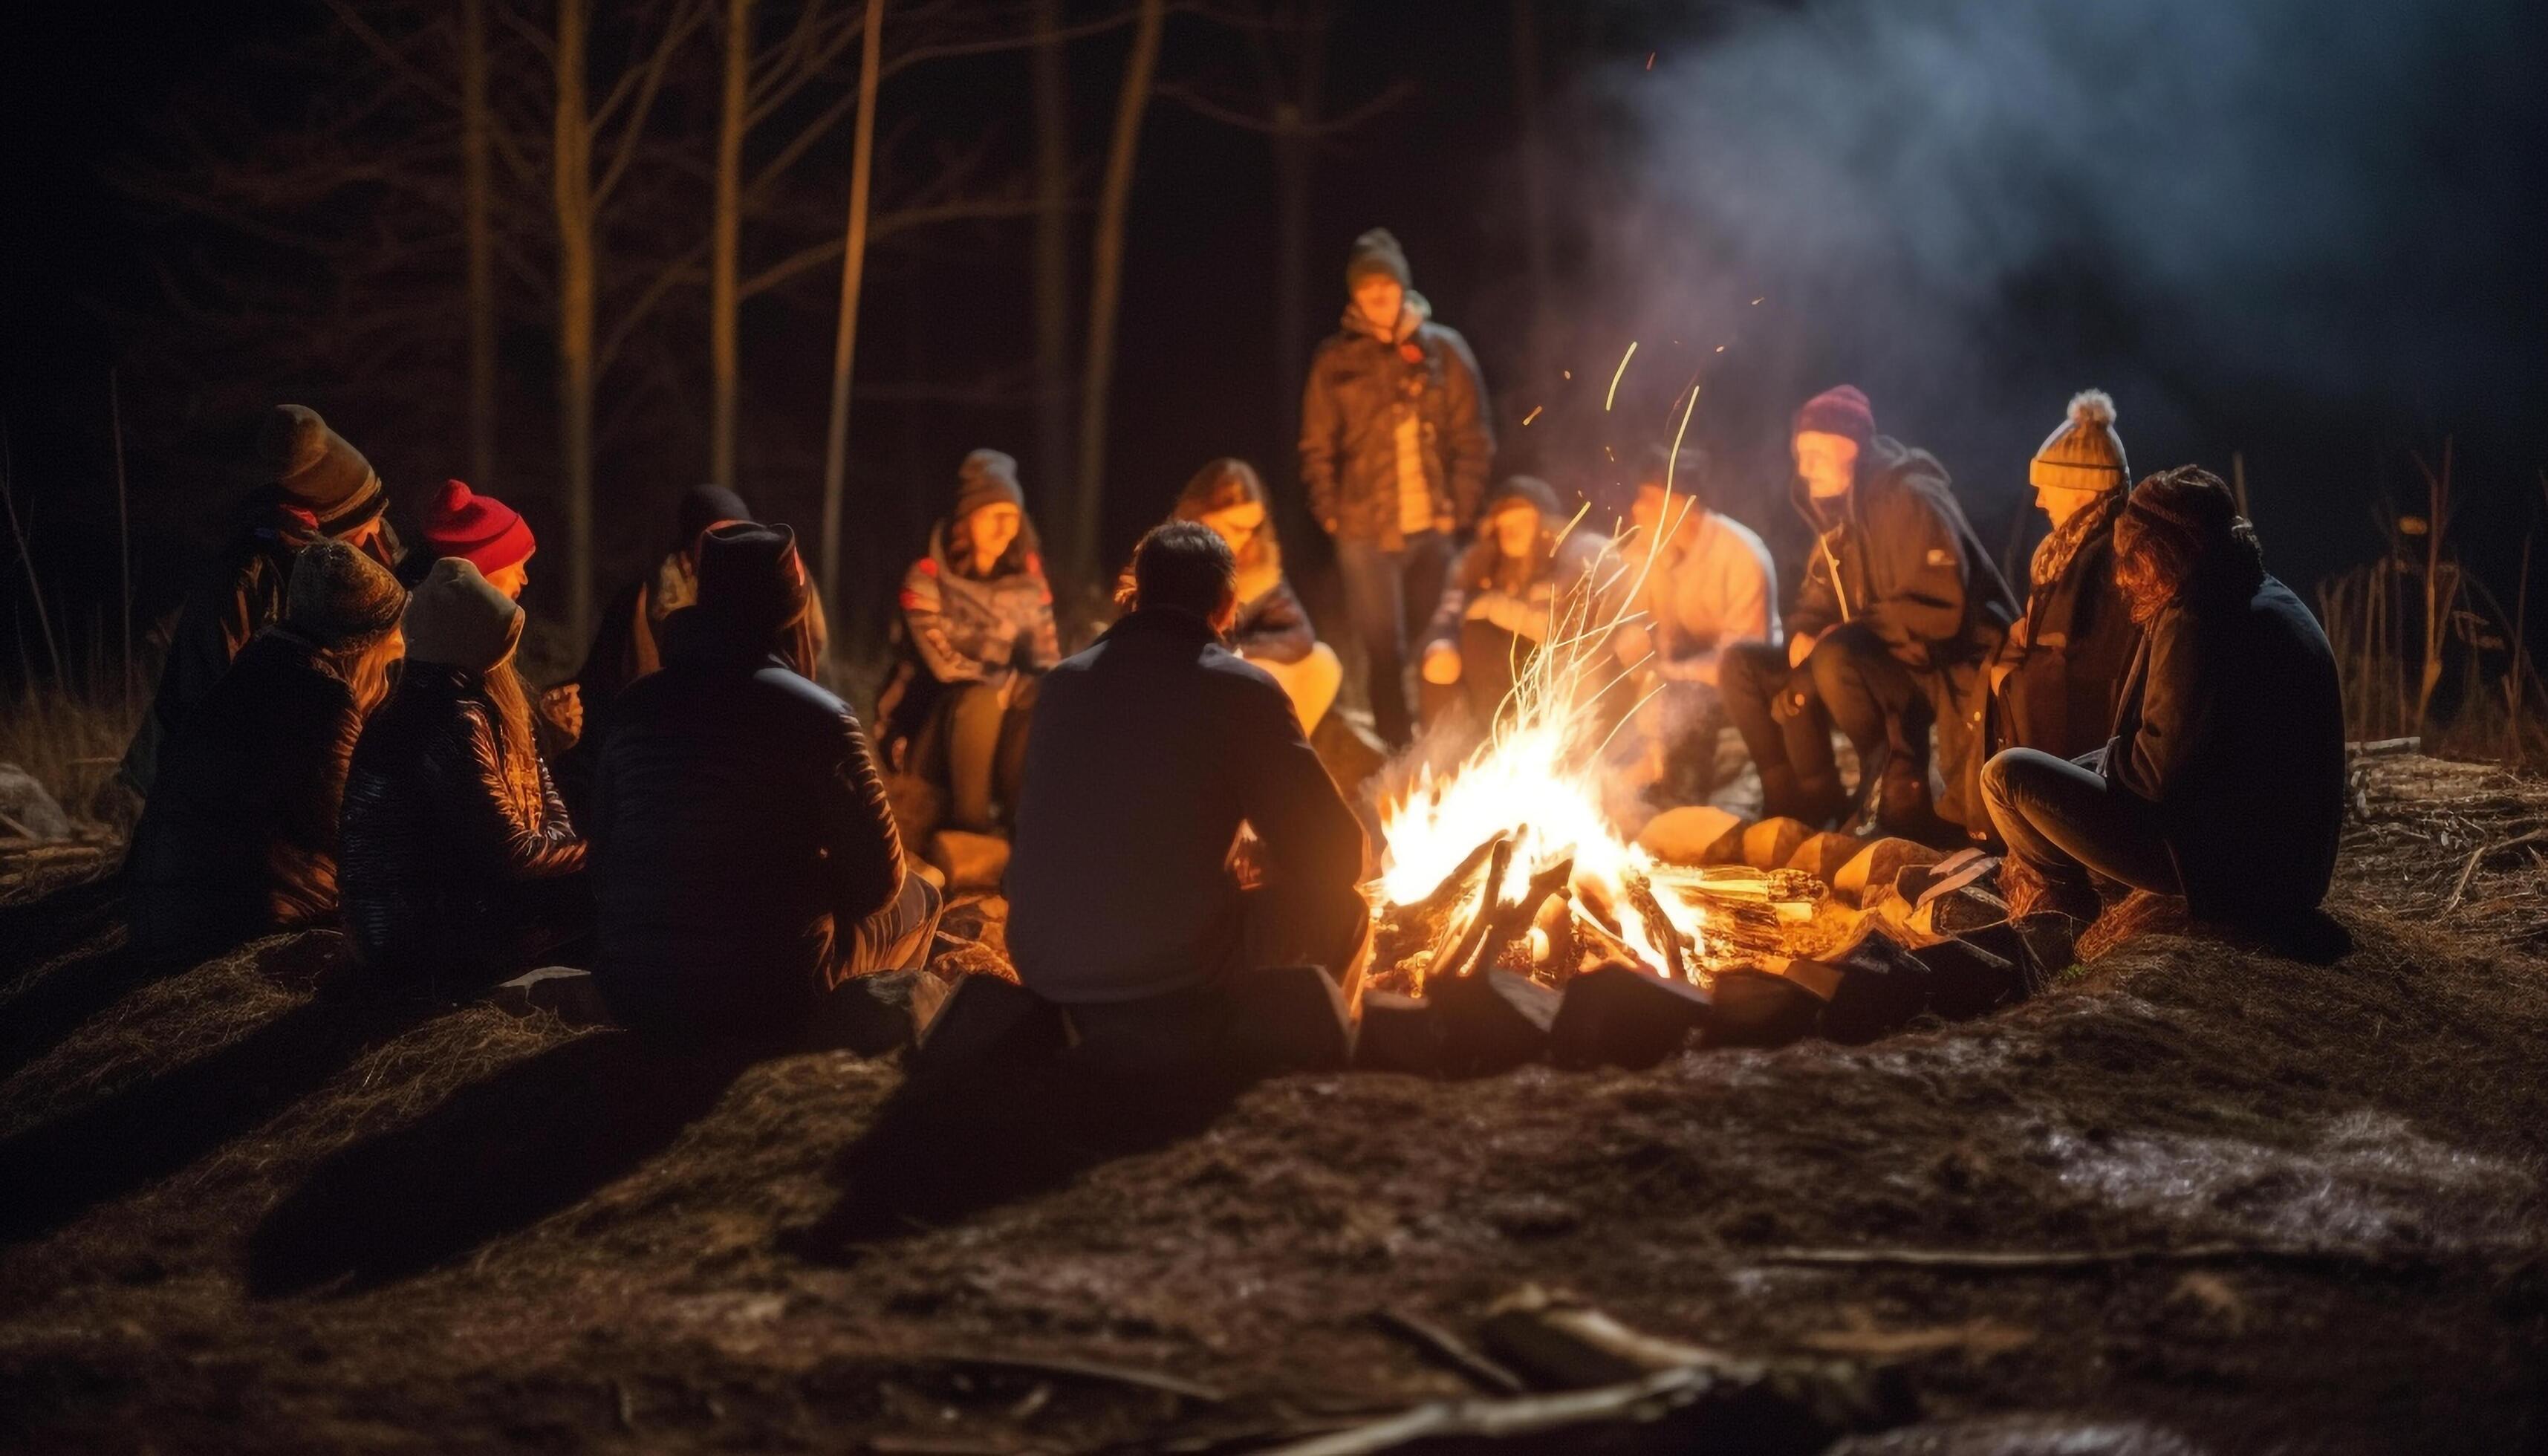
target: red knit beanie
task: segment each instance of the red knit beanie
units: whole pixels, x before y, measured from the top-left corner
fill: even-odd
[[[475,494],[463,481],[447,480],[424,514],[423,537],[428,551],[437,558],[464,558],[487,576],[527,561],[536,550],[533,534],[520,514],[493,498]]]
[[[1849,385],[1840,385],[1825,391],[1805,403],[1795,413],[1790,434],[1809,432],[1826,433],[1850,438],[1863,446],[1875,434],[1875,425],[1869,401],[1859,388]]]

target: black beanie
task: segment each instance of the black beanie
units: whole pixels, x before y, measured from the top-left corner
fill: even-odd
[[[995,503],[1008,503],[1024,508],[1025,497],[1018,478],[1016,459],[1005,452],[987,448],[970,451],[959,468],[957,491],[952,516],[959,522],[976,510]]]
[[[674,549],[684,552],[695,549],[702,534],[720,522],[754,520],[747,503],[732,490],[712,483],[690,487],[681,499],[677,511],[679,538]]]
[[[1404,288],[1412,288],[1411,269],[1402,245],[1388,228],[1373,228],[1362,233],[1354,241],[1345,270],[1347,291],[1351,292],[1367,274],[1384,274],[1393,278]]]
[[[1529,501],[1543,516],[1556,517],[1564,514],[1553,487],[1540,479],[1523,475],[1516,475],[1505,479],[1487,494],[1481,517],[1491,517],[1506,504],[1516,500]]]
[[[809,595],[789,526],[737,522],[714,527],[701,539],[698,548],[696,610],[723,630],[756,644],[774,642],[779,632],[795,623],[806,611]]]
[[[386,502],[381,483],[363,455],[327,425],[318,412],[301,405],[280,405],[269,413],[261,429],[258,447],[260,474],[294,503],[311,509],[323,533],[339,536],[379,516]]]

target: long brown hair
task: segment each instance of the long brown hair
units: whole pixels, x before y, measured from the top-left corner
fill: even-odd
[[[2146,624],[2174,602],[2239,598],[2253,592],[2265,575],[2260,541],[2251,524],[2237,512],[2233,495],[2220,478],[2199,466],[2183,466],[2144,478],[2125,502],[2114,529],[2115,578],[2136,623]]]
[[[1021,508],[1019,533],[982,580],[992,580],[1017,575],[1040,567],[1040,541],[1031,515]],[[942,540],[948,565],[960,575],[973,579],[973,550],[970,526],[973,515],[986,505],[969,512],[949,515],[942,528]]]
[[[1266,509],[1264,520],[1244,551],[1237,553],[1237,573],[1243,578],[1281,569],[1281,554],[1270,501],[1261,474],[1249,463],[1236,457],[1219,457],[1205,464],[1182,489],[1171,511],[1171,519],[1193,521],[1241,504],[1252,503]]]

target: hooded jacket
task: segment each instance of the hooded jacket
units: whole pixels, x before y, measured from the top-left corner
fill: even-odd
[[[138,723],[122,763],[119,776],[146,798],[153,788],[163,748],[187,712],[206,696],[253,635],[282,619],[291,565],[302,549],[320,537],[315,515],[288,509],[281,493],[267,488],[251,498],[245,520],[216,560],[193,582],[179,609],[149,710]]]
[[[1496,448],[1479,365],[1459,332],[1429,320],[1429,306],[1410,290],[1399,323],[1387,336],[1374,329],[1349,303],[1337,332],[1321,343],[1312,359],[1304,396],[1299,445],[1300,465],[1312,515],[1341,538],[1377,541],[1390,550],[1402,545],[1394,407],[1405,398],[1415,411],[1421,459],[1436,516],[1450,519],[1458,530],[1475,523]]]
[[[579,874],[587,857],[544,762],[512,765],[484,673],[410,659],[387,701],[366,724],[351,762],[342,808],[343,915],[356,954],[366,966],[401,980],[479,978],[510,965],[517,919],[507,902],[514,886]]]
[[[2341,693],[2333,654],[2320,625],[2299,598],[2270,575],[2253,586],[2170,605],[2148,624],[2128,675],[2102,769],[2108,778],[2155,806],[2190,908],[2199,919],[2269,929],[2318,906],[2330,882],[2344,815],[2347,781]]]
[[[845,701],[796,673],[762,641],[744,641],[693,607],[666,622],[664,667],[626,690],[601,753],[590,833],[596,911],[596,976],[613,1011],[633,1024],[677,1027],[703,1035],[773,1029],[792,1024],[828,986],[850,927],[893,903],[906,874],[902,851],[870,744]]]
[[[1301,730],[1291,699],[1270,676],[1226,649],[1203,618],[1167,607],[1133,611],[1084,652],[1059,665],[1042,683],[1007,882],[1012,908],[1008,941],[1025,986],[1057,1002],[1115,1002],[1177,991],[1209,980],[1229,966],[1241,946],[1240,888],[1228,864],[1241,824],[1253,828],[1268,881],[1350,895],[1362,869],[1362,829]]]
[[[167,742],[127,861],[133,940],[148,954],[198,952],[233,945],[264,934],[325,922],[336,914],[339,803],[363,718],[352,687],[309,639],[276,626],[254,637]]]
[[[987,578],[973,578],[957,570],[945,548],[950,523],[942,522],[932,530],[928,552],[907,570],[900,593],[896,635],[902,661],[878,700],[877,714],[889,742],[900,743],[917,733],[948,686],[977,682],[997,685],[1014,673],[1042,674],[1061,658],[1051,592],[1038,552],[1023,551],[1021,569]]]
[[[2141,636],[2114,580],[2113,525],[2124,496],[2117,490],[2087,507],[2074,540],[2057,531],[2038,550],[2021,631],[2011,633],[1999,655],[2010,670],[1995,698],[1994,748],[2026,747],[2072,760],[2100,746],[2112,726],[2122,686]]]
[[[1996,651],[2018,613],[2014,596],[1954,498],[1948,473],[1934,456],[1878,434],[1863,449],[1855,488],[1834,502],[1814,501],[1801,479],[1791,487],[1796,507],[1817,533],[1795,607],[1786,617],[1787,635],[1818,634],[1844,622],[1862,622],[1872,629],[1902,665],[1921,672],[1976,663]]]

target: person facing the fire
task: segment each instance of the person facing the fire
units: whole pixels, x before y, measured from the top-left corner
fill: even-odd
[[[321,538],[301,549],[293,560],[282,620],[257,632],[168,739],[126,863],[131,943],[146,957],[173,960],[233,946],[257,936],[327,923],[338,911],[339,817],[348,767],[365,720],[381,702],[402,649],[400,622],[406,595],[389,570],[347,541]]]
[[[526,618],[518,602],[466,556],[440,558],[411,594],[403,620],[408,654],[398,683],[363,728],[346,783],[341,818],[343,919],[358,962],[375,974],[397,982],[462,984],[500,979],[590,931],[590,899],[583,875],[587,855],[539,752],[530,697],[512,664]]]
[[[476,568],[487,583],[508,600],[519,601],[530,581],[529,563],[538,545],[527,520],[501,500],[472,489],[466,482],[447,479],[423,511],[418,545],[398,566],[401,583],[412,592],[442,560],[464,560]],[[543,755],[562,755],[579,740],[584,726],[581,692],[572,681],[539,692],[530,701]]]
[[[1630,508],[1632,527],[1619,541],[1622,587],[1638,589],[1611,645],[1638,708],[1630,787],[1663,789],[1680,801],[1703,799],[1712,788],[1716,743],[1725,718],[1719,683],[1727,651],[1739,643],[1778,644],[1774,567],[1768,548],[1754,531],[1711,507],[1707,462],[1701,451],[1655,446],[1640,460]]]
[[[1428,723],[1456,701],[1465,701],[1476,725],[1490,725],[1531,657],[1558,631],[1590,629],[1599,623],[1590,596],[1614,584],[1617,571],[1604,539],[1594,532],[1571,531],[1553,488],[1534,478],[1516,475],[1501,483],[1487,498],[1483,530],[1453,566],[1438,605],[1423,634],[1421,667]]]
[[[644,1032],[683,1037],[827,1036],[831,993],[853,975],[923,965],[942,902],[937,884],[906,861],[872,751],[848,704],[810,680],[796,653],[810,594],[789,528],[737,522],[711,529],[697,548],[696,603],[665,620],[662,668],[627,689],[601,751],[590,835],[596,921],[594,977],[616,1018]]]
[[[1430,306],[1411,289],[1411,268],[1396,237],[1378,228],[1356,238],[1345,271],[1349,298],[1338,332],[1320,344],[1311,363],[1302,409],[1300,467],[1311,513],[1333,540],[1352,632],[1364,648],[1375,726],[1391,747],[1404,747],[1413,736],[1406,684],[1407,645],[1438,601],[1456,536],[1477,518],[1495,448],[1480,368],[1461,334],[1430,319]]]
[[[1134,608],[1091,647],[1057,667],[1045,683],[1007,880],[1012,910],[1007,939],[1024,985],[1066,1010],[1086,1050],[1102,1062],[1145,1068],[1210,1070],[1224,1059],[1233,981],[1259,967],[1318,965],[1348,983],[1368,938],[1369,910],[1358,889],[1366,849],[1361,826],[1306,738],[1289,697],[1268,674],[1226,647],[1223,635],[1237,617],[1236,562],[1223,538],[1199,522],[1173,521],[1152,529],[1136,551]],[[1245,889],[1232,861],[1244,827],[1261,884]]]
[[[2052,528],[2030,559],[2028,602],[1991,665],[1989,729],[1991,748],[2028,747],[2069,760],[2102,744],[2113,720],[2116,698],[2140,635],[2113,580],[2113,534],[2131,484],[2113,400],[2093,389],[2072,398],[2065,421],[2048,436],[2030,463],[2030,480]]]
[[[1286,575],[1262,477],[1244,460],[1226,456],[1209,462],[1183,487],[1170,519],[1196,521],[1212,529],[1228,545],[1236,561],[1237,615],[1224,637],[1230,650],[1274,678],[1290,696],[1305,730],[1314,734],[1336,699],[1342,681],[1342,666],[1334,650],[1318,639],[1309,616]],[[1116,604],[1128,610],[1135,595],[1134,574],[1129,564],[1117,582]]]
[[[161,749],[191,709],[208,694],[251,638],[284,616],[291,569],[301,552],[319,539],[342,540],[384,567],[396,566],[401,549],[383,514],[388,500],[382,483],[363,455],[306,406],[281,404],[264,418],[255,450],[260,485],[248,499],[242,522],[228,544],[194,583],[178,612],[149,711],[138,723],[116,775],[117,782],[145,799],[153,789]]]
[[[947,824],[973,833],[998,833],[1014,814],[1040,680],[1060,657],[1052,600],[1013,457],[998,450],[976,449],[961,464],[954,510],[932,530],[928,551],[904,575],[896,632],[901,662],[878,701],[888,763],[947,793]]]
[[[1888,833],[1929,840],[1957,839],[1987,824],[1972,781],[1978,758],[1979,678],[2016,616],[2016,602],[1952,494],[1948,473],[1935,457],[1877,432],[1870,405],[1862,391],[1844,384],[1812,398],[1793,416],[1794,502],[1816,533],[1796,607],[1786,615],[1784,645],[1740,644],[1724,655],[1720,678],[1727,709],[1761,771],[1768,813],[1825,826],[1851,807],[1852,795],[1841,785],[1829,737],[1836,723],[1856,748],[1862,769],[1857,798]],[[1932,723],[1943,762],[1947,798],[1932,806],[1930,783]]]
[[[2090,921],[2100,913],[2099,881],[2184,898],[2195,918],[2276,938],[2300,932],[2329,886],[2344,815],[2347,779],[2341,693],[2332,650],[2307,605],[2265,570],[2260,542],[2227,487],[2210,472],[2189,465],[2148,477],[2126,500],[2113,530],[2116,584],[2141,633],[2106,746],[2074,762],[2024,747],[1993,756],[1981,776],[1990,814],[2008,848],[2001,883],[2014,916],[2053,910]]]

